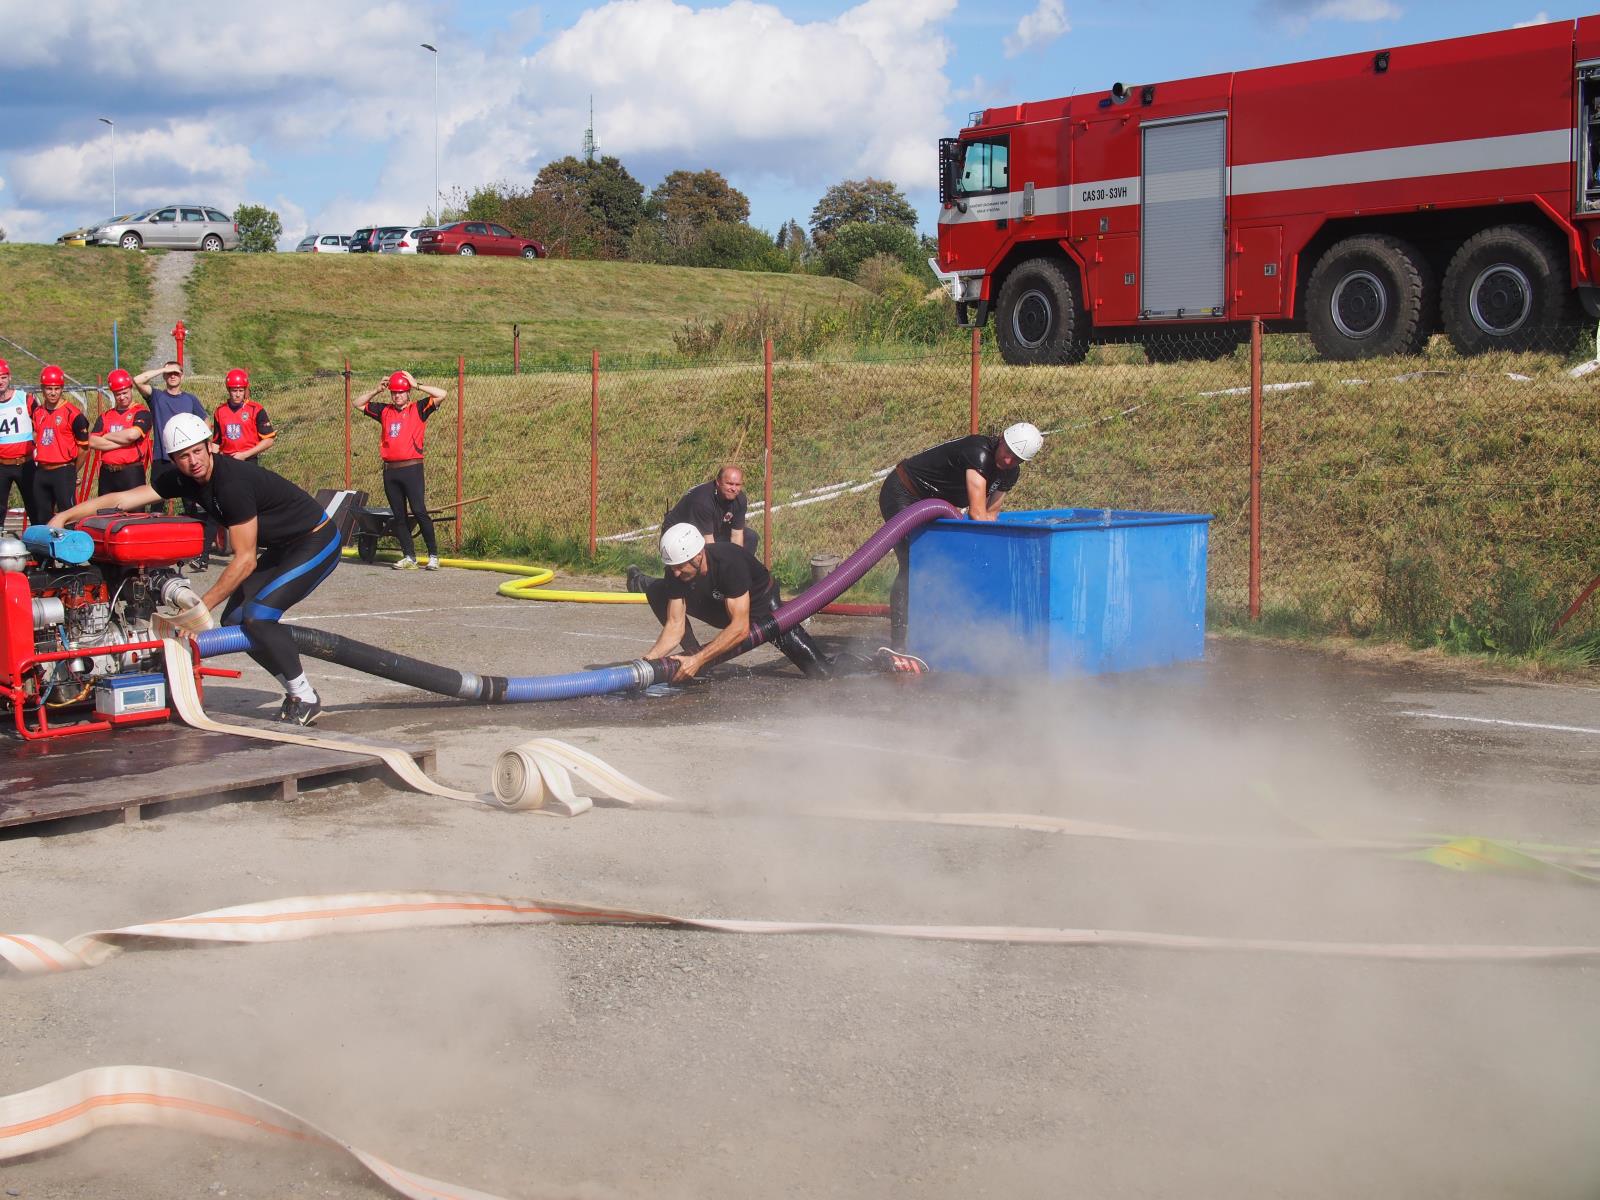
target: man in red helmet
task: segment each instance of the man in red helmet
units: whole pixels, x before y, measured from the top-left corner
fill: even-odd
[[[0,358],[0,520],[9,512],[12,485],[17,488],[28,524],[34,524],[32,488],[32,455],[33,433],[29,397],[13,385],[9,364]]]
[[[42,521],[74,505],[79,455],[89,436],[88,420],[76,403],[64,398],[65,376],[60,366],[46,365],[40,373],[40,399],[32,408],[34,451],[33,503],[35,519]]]
[[[249,397],[249,377],[245,370],[236,368],[228,372],[225,379],[227,401],[216,410],[214,421],[215,438],[221,453],[240,460],[250,460],[268,449],[275,441],[276,433],[265,409]]]
[[[402,557],[394,565],[397,570],[417,569],[409,523],[412,518],[417,522],[428,552],[426,570],[437,570],[439,566],[435,528],[426,508],[423,463],[425,424],[447,394],[443,389],[417,383],[408,371],[396,371],[382,384],[354,400],[354,408],[380,423],[380,445],[385,493],[393,519],[394,533],[400,544]],[[412,403],[413,387],[425,395],[420,402]],[[379,403],[377,397],[387,389],[388,403]]]
[[[87,440],[88,446],[101,454],[96,493],[102,496],[140,486],[146,482],[145,459],[153,426],[148,408],[134,402],[134,386],[130,372],[119,369],[111,372],[106,381],[107,390],[111,393],[114,407],[100,414],[91,428]]]

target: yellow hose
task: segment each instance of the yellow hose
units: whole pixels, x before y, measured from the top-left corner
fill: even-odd
[[[497,589],[498,594],[511,598],[563,602],[621,604],[639,604],[647,602],[643,594],[622,592],[548,589],[542,587],[556,577],[551,568],[530,564],[445,557],[439,560],[441,566],[456,569],[485,571],[519,577],[503,582]],[[401,555],[396,551],[378,551],[377,558],[387,562],[397,561]],[[353,559],[359,557],[353,546],[342,550],[343,557]]]

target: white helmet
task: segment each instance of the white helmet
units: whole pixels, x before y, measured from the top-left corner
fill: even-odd
[[[1042,434],[1036,426],[1027,422],[1020,422],[1007,427],[1002,434],[1005,444],[1021,461],[1030,461],[1042,447]]]
[[[163,428],[163,444],[165,452],[169,457],[181,451],[203,442],[210,441],[211,431],[206,421],[193,413],[178,413]]]
[[[660,550],[663,563],[668,567],[683,564],[696,557],[704,548],[706,543],[703,534],[694,525],[685,522],[672,525],[661,535]]]

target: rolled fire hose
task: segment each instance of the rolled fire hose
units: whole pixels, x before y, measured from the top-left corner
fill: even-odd
[[[556,739],[538,738],[504,752],[495,765],[490,794],[479,794],[448,787],[430,778],[406,752],[395,748],[304,733],[217,721],[203,710],[187,647],[182,641],[166,639],[164,647],[170,701],[184,723],[203,730],[244,736],[259,740],[319,748],[377,757],[409,788],[428,794],[493,808],[575,817],[593,806],[591,797],[578,792],[573,779],[581,781],[592,793],[633,807],[685,807],[633,780],[593,755]]]
[[[322,630],[298,624],[289,627],[301,654],[441,695],[488,703],[515,703],[571,699],[641,689],[670,680],[674,669],[670,661],[638,659],[621,666],[546,676],[481,676],[402,655]],[[771,640],[821,610],[861,578],[895,544],[919,526],[937,518],[960,516],[954,507],[941,500],[923,500],[895,515],[826,578],[779,607],[772,619],[752,628],[750,635],[726,657],[731,658]],[[242,627],[229,626],[200,633],[195,640],[202,658],[241,652],[250,646]]]
[[[298,1148],[310,1146],[338,1152],[357,1162],[392,1191],[409,1200],[502,1200],[489,1193],[417,1175],[356,1147],[282,1107],[216,1080],[172,1069],[149,1066],[105,1066],[85,1070],[26,1091],[0,1097],[0,1163],[36,1155],[83,1138],[105,1127],[138,1125],[240,1140],[287,1143]]]
[[[181,948],[199,943],[250,944],[289,942],[330,935],[480,925],[581,925],[636,926],[760,936],[822,935],[876,937],[902,940],[1253,953],[1345,959],[1498,963],[1586,963],[1600,960],[1600,947],[1573,945],[1522,945],[1334,942],[1027,926],[885,924],[692,917],[636,909],[486,893],[404,891],[343,893],[256,902],[125,927],[80,934],[62,943],[36,934],[0,934],[0,957],[23,976],[56,974],[100,966],[126,949]]]

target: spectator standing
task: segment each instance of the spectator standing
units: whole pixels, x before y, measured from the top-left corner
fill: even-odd
[[[183,366],[174,360],[168,360],[159,368],[143,372],[133,378],[134,385],[148,402],[155,431],[164,431],[176,415],[187,413],[209,424],[210,418],[204,406],[195,395],[183,389]],[[207,511],[184,493],[181,501],[184,514],[202,521],[206,527],[206,552],[186,565],[192,570],[206,570],[209,566],[210,549],[220,530]],[[152,460],[150,468],[150,485],[158,489],[176,471],[161,436],[152,438]],[[151,381],[160,376],[164,386],[158,392]],[[180,492],[172,491],[163,495],[178,496]]]
[[[26,393],[15,388],[8,363],[0,358],[0,522],[9,513],[11,488],[17,487],[27,524],[34,524],[32,485],[33,429],[29,399]]]
[[[33,501],[35,519],[47,520],[58,512],[71,508],[75,501],[78,458],[90,435],[87,418],[75,402],[64,398],[65,376],[61,367],[47,364],[40,373],[40,400],[31,409],[34,449]]]
[[[150,412],[145,406],[135,404],[133,379],[127,371],[119,369],[111,372],[107,379],[107,388],[112,395],[113,407],[100,414],[90,429],[87,445],[101,454],[96,494],[104,495],[137,487],[146,482],[145,462],[153,427]]]
[[[437,570],[439,566],[435,528],[426,506],[423,459],[426,424],[447,394],[443,389],[417,383],[409,371],[395,371],[384,385],[377,386],[354,401],[354,407],[379,423],[384,486],[402,556],[393,566],[398,570],[417,570],[409,518],[417,522],[428,552],[425,569]],[[424,393],[421,402],[413,402],[413,389]],[[378,403],[378,395],[387,389],[388,403]]]
[[[265,409],[249,397],[249,376],[242,368],[228,371],[225,381],[227,400],[216,410],[214,422],[215,439],[221,453],[239,460],[250,460],[266,450],[275,442],[276,432]]]

